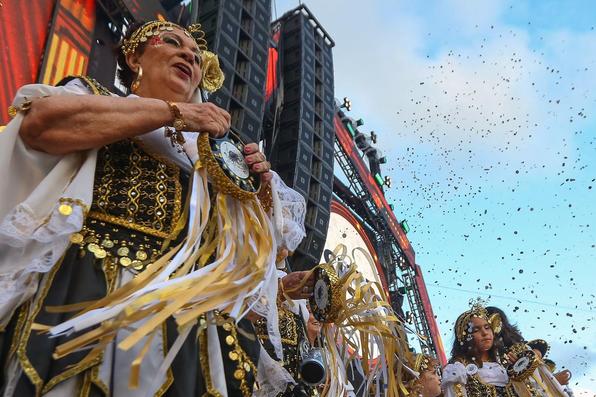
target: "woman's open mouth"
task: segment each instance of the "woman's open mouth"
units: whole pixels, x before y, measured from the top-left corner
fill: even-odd
[[[173,65],[177,70],[179,75],[180,75],[186,79],[192,79],[192,69],[185,64],[181,63],[177,63]]]

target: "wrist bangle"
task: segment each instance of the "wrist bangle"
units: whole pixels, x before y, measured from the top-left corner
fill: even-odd
[[[182,131],[185,129],[186,125],[179,109],[175,103],[169,101],[165,101],[167,104],[169,108],[173,118],[173,122],[172,125],[176,131]]]
[[[180,153],[184,152],[183,144],[186,142],[182,133],[186,125],[179,109],[175,103],[169,101],[165,101],[167,104],[173,117],[173,121],[172,125],[173,129],[166,125],[164,133],[165,137],[169,139],[172,146]]]
[[[283,283],[283,280],[280,278],[278,281],[278,294],[277,298],[279,302],[283,302],[285,299],[285,291]]]

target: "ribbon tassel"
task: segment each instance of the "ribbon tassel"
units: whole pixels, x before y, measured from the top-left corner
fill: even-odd
[[[188,205],[188,235],[183,242],[169,251],[132,280],[102,299],[86,304],[85,308],[69,320],[49,330],[50,334],[57,335],[94,328],[56,347],[55,357],[63,357],[77,350],[113,342],[118,331],[142,322],[143,323],[118,344],[118,349],[127,350],[145,340],[143,347],[133,363],[129,383],[131,387],[138,387],[142,362],[156,332],[168,317],[173,316],[180,327],[189,327],[203,314],[216,310],[238,317],[247,311],[247,300],[260,296],[266,273],[275,267],[274,237],[271,223],[257,199],[240,201],[220,192],[215,197],[213,209],[210,204],[206,170],[198,167],[193,174],[190,199]],[[76,311],[84,307],[80,304],[50,308],[54,312]]]

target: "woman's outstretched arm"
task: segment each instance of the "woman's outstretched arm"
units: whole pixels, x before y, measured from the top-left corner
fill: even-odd
[[[62,95],[34,99],[24,118],[19,132],[24,142],[33,149],[59,155],[100,147],[124,139],[147,133],[163,126],[172,124],[174,118],[168,104],[162,100],[150,98],[126,98],[88,95]],[[177,103],[186,125],[185,131],[209,132],[211,136],[220,136],[229,129],[230,117],[226,111],[210,103]]]

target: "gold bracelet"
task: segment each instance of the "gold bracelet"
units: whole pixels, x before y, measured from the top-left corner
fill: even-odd
[[[173,129],[165,125],[165,132],[164,130],[165,137],[169,139],[172,146],[180,153],[184,152],[183,145],[186,142],[182,133],[186,126],[185,122],[179,109],[175,103],[169,101],[165,101],[167,104],[173,117]]]
[[[186,124],[180,111],[178,107],[177,108],[177,104],[169,101],[165,101],[167,104],[173,117],[173,123],[172,125],[176,131],[182,131],[186,128]]]
[[[20,112],[26,113],[30,110],[32,102],[31,100],[26,100],[26,101],[22,103],[19,105],[10,105],[8,108],[8,113],[11,118],[15,118],[19,111]]]

